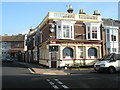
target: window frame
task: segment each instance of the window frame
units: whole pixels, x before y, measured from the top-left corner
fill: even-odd
[[[98,58],[98,52],[97,48],[93,47],[90,47],[88,50],[88,56],[90,59],[94,59]],[[94,52],[94,53],[93,54],[93,52]]]
[[[69,47],[65,47],[62,51],[62,53],[63,59],[72,59],[74,56],[74,52],[73,48]],[[68,58],[68,57],[69,57],[70,58]]]
[[[85,58],[84,57],[84,47],[80,47],[82,46],[78,47],[79,52],[78,50],[79,56],[80,59]],[[80,57],[82,56],[82,58]],[[81,54],[82,54],[82,55],[81,55]]]
[[[86,40],[101,40],[101,36],[100,27],[101,23],[91,23],[87,22],[85,23],[86,27]],[[97,34],[96,38],[95,38],[92,36],[96,33]],[[93,32],[93,28],[96,28],[96,32]],[[90,27],[90,30],[87,28]],[[90,36],[89,37],[89,35],[90,35]]]
[[[59,39],[70,39],[74,40],[74,25],[75,21],[57,21],[56,24],[56,31],[57,29],[56,34],[56,38]],[[69,28],[68,33],[70,34],[68,36],[70,37],[64,37],[64,33],[65,29],[64,31],[64,26],[68,26]],[[65,31],[65,33],[66,33],[66,32]]]

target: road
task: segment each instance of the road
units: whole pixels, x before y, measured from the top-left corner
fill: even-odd
[[[113,90],[113,88],[119,88],[120,86],[118,85],[120,82],[120,73],[113,74],[103,73],[97,73],[93,71],[94,72],[83,72],[78,74],[66,75],[47,75],[35,74],[31,73],[29,69],[24,65],[23,65],[18,62],[15,62],[11,63],[3,63],[2,71],[2,86],[3,90],[6,89],[12,89],[16,88],[23,89],[23,88],[30,89],[50,88],[51,89],[59,89],[63,88],[63,89],[80,88],[111,88]]]

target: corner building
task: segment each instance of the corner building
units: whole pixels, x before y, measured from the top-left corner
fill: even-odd
[[[80,14],[74,14],[73,11],[72,7],[70,6],[68,10],[68,13],[52,12],[48,12],[47,16],[43,19],[43,20],[37,27],[33,29],[29,32],[28,36],[35,35],[35,42],[38,49],[37,57],[40,65],[41,64],[47,66],[51,68],[64,67],[62,66],[68,65],[70,66],[75,64],[84,65],[90,65],[94,63],[97,60],[102,57],[102,54],[104,50],[102,37],[103,33],[102,26],[102,22],[101,15],[97,12],[99,11],[94,11],[94,13],[93,15],[89,15],[84,12],[84,10],[80,10],[79,13]]]

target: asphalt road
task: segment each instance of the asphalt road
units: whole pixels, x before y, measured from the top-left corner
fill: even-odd
[[[120,73],[112,74],[105,73],[87,72],[83,72],[78,74],[66,75],[48,75],[32,74],[27,67],[17,62],[12,62],[14,63],[3,63],[2,70],[2,89],[12,89],[16,88],[23,89],[35,89],[35,88],[40,90],[40,88],[58,89],[64,88],[63,89],[80,88],[84,88],[95,89],[99,88],[114,89],[120,89],[119,82],[120,84]]]

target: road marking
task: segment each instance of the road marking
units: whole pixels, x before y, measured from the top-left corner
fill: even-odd
[[[50,81],[49,83],[52,85],[54,85],[54,83]]]
[[[67,89],[69,89],[69,87],[65,85],[60,81],[58,80],[60,79],[54,79],[56,82],[64,88]],[[56,85],[54,84],[56,83],[54,83],[48,79],[45,80],[48,81],[50,84],[50,86],[51,84],[54,89],[58,89],[60,88]]]
[[[58,79],[53,79],[56,81],[58,81]]]
[[[65,85],[62,85],[64,84],[60,81],[58,80],[60,79],[54,79],[56,82],[60,84],[63,88],[68,89],[69,87]]]
[[[48,79],[46,79],[50,84],[50,86],[51,84],[54,89],[58,89],[60,88],[53,83],[53,82]]]
[[[47,79],[45,79],[49,82],[51,80]]]
[[[34,72],[33,72],[29,67],[28,70],[32,73],[36,73]]]
[[[63,88],[67,89],[70,88],[65,85],[62,85]]]
[[[62,82],[57,79],[54,79],[57,83],[62,84],[64,84]]]
[[[52,86],[56,89],[59,89],[59,87],[55,85]]]

